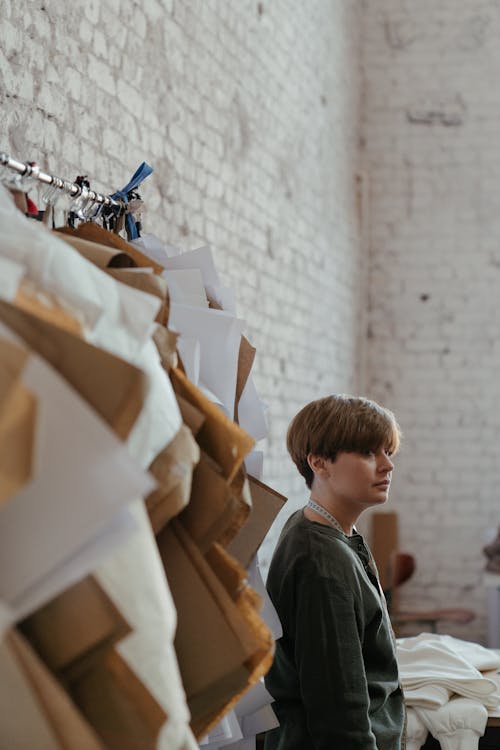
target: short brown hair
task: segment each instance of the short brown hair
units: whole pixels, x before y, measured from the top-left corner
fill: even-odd
[[[363,452],[379,449],[382,445],[389,453],[395,453],[399,447],[401,432],[393,413],[375,402],[365,398],[334,394],[312,402],[301,409],[291,422],[287,434],[287,447],[291,457],[310,489],[315,476],[306,459],[310,454],[334,461],[339,451],[365,453]]]

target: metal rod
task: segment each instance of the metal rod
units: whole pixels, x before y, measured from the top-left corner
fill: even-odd
[[[84,198],[98,204],[118,207],[122,204],[112,198],[93,191],[87,188],[41,171],[37,165],[32,166],[27,163],[21,162],[11,157],[4,152],[0,152],[0,166],[6,167],[26,177],[30,176],[46,184],[52,185],[68,193],[72,196],[76,196],[80,195]]]

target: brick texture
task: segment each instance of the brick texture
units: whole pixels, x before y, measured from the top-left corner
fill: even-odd
[[[359,6],[357,0],[294,2],[279,0],[258,2],[219,0],[144,0],[137,2],[82,0],[64,4],[54,0],[3,0],[0,30],[0,148],[23,160],[35,160],[45,169],[68,179],[87,172],[95,189],[109,193],[125,184],[142,159],[156,168],[142,191],[148,210],[144,218],[145,227],[170,243],[189,248],[208,242],[214,247],[217,265],[226,284],[236,287],[239,315],[247,320],[249,337],[257,348],[255,383],[269,407],[270,435],[266,446],[265,479],[291,499],[285,515],[304,497],[304,487],[286,455],[284,441],[287,422],[303,403],[332,391],[354,391],[358,389],[359,311],[361,273],[356,184],[359,132]],[[265,565],[280,522],[262,551]]]
[[[368,196],[367,246],[369,287],[366,335],[366,391],[396,411],[406,435],[395,473],[391,505],[400,512],[402,546],[416,555],[418,567],[415,577],[402,591],[403,605],[470,606],[481,615],[473,624],[453,631],[460,637],[482,638],[485,634],[485,591],[481,584],[485,533],[500,521],[498,438],[500,431],[500,346],[498,338],[500,251],[499,247],[500,217],[497,194],[500,175],[500,152],[496,146],[500,105],[499,3],[485,0],[404,2],[387,0],[363,5],[363,169]]]

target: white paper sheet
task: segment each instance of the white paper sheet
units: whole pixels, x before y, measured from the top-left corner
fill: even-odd
[[[252,378],[250,374],[247,380],[238,405],[238,419],[240,426],[252,436],[257,441],[267,437],[268,431],[268,426],[265,406],[259,397]]]
[[[177,341],[177,347],[188,379],[195,385],[199,385],[201,356],[200,343],[198,339],[197,339],[186,336],[180,336]]]
[[[39,579],[20,596],[13,599],[11,606],[6,614],[10,617],[9,625],[19,621],[49,601],[59,593],[80,580],[86,575],[90,573],[107,557],[113,554],[114,550],[123,544],[137,530],[137,526],[129,509],[123,510],[89,542],[83,546],[45,577]]]
[[[262,481],[263,474],[263,470],[264,452],[257,450],[252,450],[245,458],[245,467],[248,473],[252,476]]]
[[[219,723],[198,745],[202,748],[206,748],[212,750],[217,750],[220,748],[225,747],[243,738],[244,737],[234,711],[229,711],[222,719]]]
[[[225,750],[256,750],[256,737],[251,737],[249,738],[245,738],[239,741],[234,744],[228,745],[226,746]]]
[[[7,629],[11,627],[15,621],[15,617],[14,612],[8,603],[0,599],[0,642],[2,639]]]
[[[228,418],[232,420],[234,415],[225,406],[213,393],[210,389],[209,389],[200,381],[198,384],[198,388],[205,397],[219,408]]]
[[[171,302],[196,306],[207,308],[208,304],[203,283],[202,275],[200,269],[175,269],[163,271],[162,277],[166,280],[169,292]]]
[[[271,706],[267,703],[254,712],[241,717],[237,716],[243,736],[243,738],[237,742],[225,745],[225,750],[247,750],[255,748],[257,734],[269,731],[279,726],[278,720]]]
[[[0,597],[10,602],[21,595],[38,580],[49,574],[103,529],[127,504],[151,491],[155,485],[154,479],[137,466],[122,443],[117,439],[111,430],[64,380],[40,358],[31,353],[20,379],[36,397],[38,404],[35,443],[35,463],[33,479],[6,504],[0,509]],[[20,343],[3,324],[0,329],[1,336]]]
[[[281,624],[275,608],[270,598],[264,583],[257,555],[253,559],[247,571],[249,585],[260,595],[262,602],[260,616],[271,631],[273,638],[275,641],[282,637],[283,633]]]
[[[9,302],[13,302],[24,274],[24,267],[21,265],[9,259],[0,257],[0,298]]]
[[[273,702],[273,698],[266,688],[263,681],[259,680],[251,689],[247,691],[236,705],[234,709],[237,718],[241,719],[245,716],[253,714],[265,706],[269,705]]]
[[[236,316],[236,299],[235,292],[232,288],[220,286],[205,285],[206,293],[209,298],[217,303],[226,312],[228,312]]]
[[[173,257],[169,258],[165,265],[166,270],[187,269],[198,269],[202,272],[203,283],[205,287],[221,287],[221,281],[215,266],[212,252],[210,246],[204,246],[194,250],[185,252]]]
[[[242,730],[244,738],[253,737],[262,732],[266,732],[279,726],[279,723],[271,705],[265,705],[254,713],[246,716],[242,718]]]
[[[131,363],[143,370],[147,376],[147,390],[142,410],[127,439],[127,446],[131,455],[146,469],[156,457],[169,443],[178,432],[182,424],[182,420],[171,382],[161,363],[160,356],[154,342],[150,339],[142,349],[137,357],[132,358]]]
[[[169,326],[184,336],[196,338],[200,341],[201,358],[200,363],[200,379],[222,403],[230,415],[234,413],[234,408],[239,350],[244,322],[223,311],[197,308],[173,303],[170,309]]]
[[[140,238],[132,241],[132,244],[136,245],[143,253],[164,267],[168,259],[180,254],[181,250],[174,246],[164,243],[157,237],[153,234],[149,233],[143,233]]]

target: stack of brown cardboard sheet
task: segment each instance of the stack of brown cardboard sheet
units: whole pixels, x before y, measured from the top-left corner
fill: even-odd
[[[53,675],[19,631],[11,629],[4,637],[0,645],[0,699],[1,713],[0,740],[3,747],[44,750],[104,750],[104,746],[91,726],[76,707],[61,684]]]
[[[200,388],[187,377],[182,359],[176,368],[172,350],[178,342],[173,339],[158,341],[164,366],[170,375],[184,423],[196,440],[200,455],[190,484],[179,482],[169,494],[156,492],[146,501],[179,617],[175,643],[192,718],[191,724],[198,738],[205,736],[252,685],[267,693],[257,682],[269,667],[272,659],[272,637],[259,616],[260,600],[247,584],[247,568],[255,558],[258,547],[286,499],[257,479],[247,475],[244,463],[256,440],[236,423],[240,401],[249,381],[256,350],[240,335],[236,356],[233,391],[225,402],[209,367],[204,368],[203,351],[218,347],[214,337],[217,326],[197,331],[192,320],[205,321],[213,314],[223,314],[218,279],[209,249],[203,248],[165,260],[169,271],[165,275],[175,293],[176,317],[185,333],[201,339],[210,330],[210,338],[201,347],[201,370],[210,387]],[[196,270],[200,277],[202,293],[207,292],[211,310],[203,310],[202,294],[193,288]],[[186,296],[179,295],[179,287],[185,279],[176,274],[191,274]],[[269,702],[271,697],[258,691],[258,701]],[[220,369],[233,366],[230,360],[217,362]],[[256,439],[263,437],[261,420],[255,435]],[[177,520],[167,523],[183,507],[183,511]],[[199,304],[202,308],[194,315],[193,304]],[[274,715],[268,728],[276,725]],[[177,476],[186,476],[180,469]]]
[[[177,353],[177,334],[167,329],[170,303],[162,266],[122,239],[91,223],[59,237],[15,212],[7,194],[0,187],[0,271],[11,281],[0,285],[0,382],[1,416],[0,425],[0,529],[14,511],[37,475],[41,398],[24,373],[32,360],[49,369],[78,403],[84,404],[115,440],[128,448],[130,465],[139,474],[148,468],[150,479],[136,485],[149,489],[132,498],[81,548],[69,550],[43,580],[42,594],[9,600],[0,589],[8,608],[7,624],[17,622],[17,629],[6,629],[0,653],[0,676],[18,686],[28,725],[45,726],[39,748],[162,748],[188,750],[206,733],[270,667],[273,648],[271,634],[259,616],[259,597],[247,586],[245,570],[285,498],[246,474],[244,460],[256,441],[188,379]],[[255,351],[242,337],[232,417],[248,379]],[[63,547],[64,527],[51,529],[55,552]],[[9,739],[16,746],[12,721]],[[35,541],[37,529],[25,530]]]
[[[271,664],[272,640],[268,629],[263,630],[260,618],[254,619],[261,604],[246,583],[246,569],[255,558],[258,547],[286,499],[257,479],[246,474],[244,461],[256,441],[227,415],[238,417],[238,405],[249,378],[256,351],[241,335],[239,346],[232,401],[220,403],[213,379],[209,389],[201,389],[188,379],[182,365],[176,368],[168,358],[165,367],[169,371],[184,422],[192,431],[200,450],[200,459],[194,471],[190,495],[175,504],[175,508],[186,505],[177,522],[156,530],[160,550],[179,615],[179,624],[176,646],[192,718],[192,725],[198,739],[208,734],[229,709],[234,707],[249,685],[255,684]],[[175,302],[179,324],[183,326],[184,314],[190,323],[182,335],[197,334],[192,324],[196,318],[179,295]],[[193,261],[198,263],[202,253],[196,251],[175,257],[176,264],[187,270]],[[198,627],[196,603],[207,599],[207,589],[215,601],[203,608],[203,631]],[[202,306],[197,315],[200,320],[210,318],[211,312]],[[210,307],[221,311],[221,304],[211,298]],[[172,504],[165,517],[174,515]],[[235,648],[234,633],[240,631]],[[203,373],[203,345],[200,368]],[[199,592],[191,599],[190,590]],[[271,701],[268,693],[263,701]],[[207,378],[213,374],[205,369]],[[236,602],[236,614],[231,614]]]

